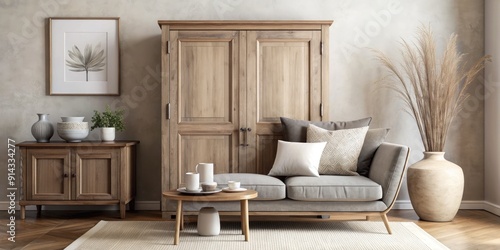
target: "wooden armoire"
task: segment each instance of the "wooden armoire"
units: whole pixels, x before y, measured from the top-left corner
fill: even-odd
[[[162,172],[162,191],[175,189],[182,185],[185,172],[194,171],[197,163],[213,161],[216,173],[256,173],[267,174],[273,165],[278,141],[281,137],[281,126],[279,116],[307,120],[327,120],[328,109],[329,51],[329,28],[333,21],[181,21],[159,20],[162,33]],[[166,212],[166,200],[162,199],[162,211]]]

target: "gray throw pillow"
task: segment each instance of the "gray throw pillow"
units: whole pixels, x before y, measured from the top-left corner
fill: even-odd
[[[331,121],[327,122],[317,121],[311,121],[291,119],[291,118],[280,117],[281,122],[283,130],[283,138],[285,141],[296,142],[307,142],[307,129],[309,124],[312,124],[318,127],[329,130],[349,129],[354,128],[358,128],[366,126],[369,126],[372,118],[371,117],[363,118],[358,120],[348,121]]]
[[[358,158],[357,169],[358,174],[364,176],[368,176],[372,160],[377,149],[384,141],[389,131],[389,128],[379,128],[375,129],[369,129],[365,137],[364,141],[363,146],[360,153]]]

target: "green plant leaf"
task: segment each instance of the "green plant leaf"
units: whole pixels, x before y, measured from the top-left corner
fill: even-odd
[[[123,131],[125,128],[124,120],[123,113],[124,115],[124,110],[118,110],[112,111],[108,104],[105,111],[101,112],[94,110],[94,114],[91,120],[93,124],[91,128],[91,130],[96,129],[94,128],[110,127],[114,127],[116,131]]]

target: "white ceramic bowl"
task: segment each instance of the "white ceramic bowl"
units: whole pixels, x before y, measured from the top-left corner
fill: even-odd
[[[63,123],[64,122],[83,122],[84,118],[85,117],[61,117]]]
[[[81,142],[81,140],[86,138],[87,137],[89,133],[89,129],[88,122],[58,122],[57,125],[57,130],[58,134],[60,137],[68,142]]]
[[[202,190],[206,192],[209,191],[215,191],[217,187],[217,182],[209,182],[205,183],[201,183]]]

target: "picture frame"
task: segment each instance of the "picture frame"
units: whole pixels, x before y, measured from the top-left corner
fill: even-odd
[[[119,31],[119,17],[99,18],[65,18],[53,17],[48,19],[48,35],[49,39],[48,46],[49,59],[48,66],[48,73],[49,77],[48,92],[49,95],[104,95],[115,96],[120,95],[120,54]]]

